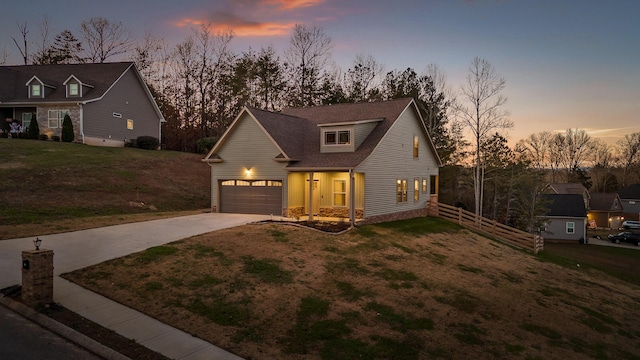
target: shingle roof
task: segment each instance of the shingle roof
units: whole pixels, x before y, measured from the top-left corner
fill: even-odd
[[[308,122],[304,128],[302,153],[297,162],[291,164],[287,167],[293,169],[318,168],[355,168],[371,153],[392,125],[413,100],[409,98],[400,99],[380,102],[366,102],[351,104],[342,104],[323,106],[285,109],[281,113],[303,119]],[[351,122],[382,119],[365,140],[354,152],[330,153],[320,153],[320,129],[317,124],[325,124]]]
[[[640,199],[640,184],[633,184],[635,185],[631,185],[619,190],[618,193],[621,199],[632,199],[636,200]]]
[[[582,184],[578,183],[552,183],[548,186],[557,194],[579,194],[581,195],[588,191]]]
[[[586,217],[587,213],[582,195],[577,194],[541,194],[541,198],[545,204],[544,205],[548,210],[545,216],[574,217]]]
[[[614,208],[615,202],[618,197],[618,193],[595,193],[591,195],[590,204],[590,210],[599,211],[621,211],[623,210],[618,202],[618,209]]]
[[[31,103],[65,101],[70,101],[66,96],[66,90],[63,84],[72,74],[83,83],[92,86],[92,88],[84,88],[83,97],[79,100],[84,101],[101,97],[112,85],[133,63],[129,62],[118,62],[116,63],[86,64],[33,65],[13,66],[0,66],[0,103]],[[55,87],[55,90],[43,98],[29,98],[26,83],[35,76],[47,85]]]

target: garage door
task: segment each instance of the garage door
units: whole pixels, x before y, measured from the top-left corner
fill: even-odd
[[[226,213],[265,214],[282,215],[282,181],[270,180],[222,180],[219,181],[220,197],[220,204],[221,212]]]

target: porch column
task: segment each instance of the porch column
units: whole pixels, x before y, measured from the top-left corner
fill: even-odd
[[[356,214],[355,205],[355,183],[354,172],[351,168],[349,171],[350,187],[350,213],[349,211],[350,222],[351,226],[355,226],[355,212]]]
[[[313,178],[314,174],[313,172],[309,172],[309,197],[308,201],[309,201],[308,205],[309,211],[309,221],[313,221],[313,215],[314,211],[313,206]]]

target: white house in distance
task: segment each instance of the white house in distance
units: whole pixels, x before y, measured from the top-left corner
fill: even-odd
[[[407,98],[389,101],[285,109],[279,113],[265,111],[250,107],[244,108],[218,142],[203,160],[211,166],[211,208],[213,212],[250,213],[281,215],[286,217],[321,216],[347,218],[354,224],[357,219],[369,223],[425,215],[429,201],[437,201],[439,167],[442,165],[413,100]]]

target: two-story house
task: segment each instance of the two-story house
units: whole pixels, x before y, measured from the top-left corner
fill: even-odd
[[[372,222],[425,215],[428,201],[437,201],[438,176],[441,163],[413,99],[401,99],[389,101],[286,109],[278,113],[245,107],[219,141],[203,160],[211,166],[211,209],[215,212],[250,213],[281,215],[288,217],[318,216],[349,218],[353,224],[357,219]]]

